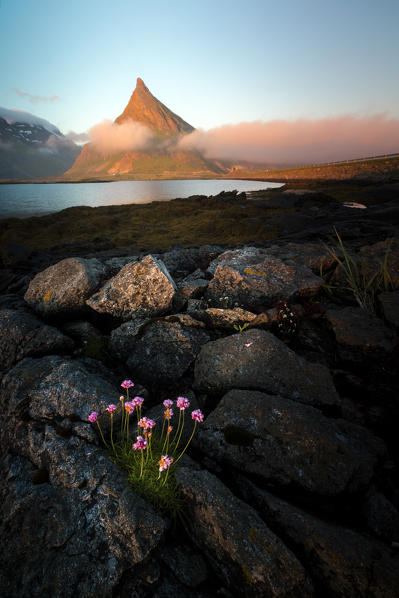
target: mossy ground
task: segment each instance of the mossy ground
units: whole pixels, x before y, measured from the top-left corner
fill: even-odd
[[[35,249],[47,249],[63,243],[100,243],[105,240],[114,247],[147,249],[156,247],[164,250],[176,243],[189,246],[211,243],[220,244],[231,244],[250,241],[256,242],[275,238],[279,231],[273,224],[273,217],[280,210],[267,210],[256,201],[205,199],[191,199],[178,199],[168,202],[154,202],[143,205],[138,204],[92,208],[88,207],[73,207],[51,215],[23,219],[11,218],[0,221],[0,243],[13,242],[25,244]]]

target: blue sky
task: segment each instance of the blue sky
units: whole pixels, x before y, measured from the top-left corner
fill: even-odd
[[[26,110],[51,121],[63,131],[83,132],[104,119],[114,119],[122,112],[135,86],[136,78],[141,77],[154,95],[193,126],[207,129],[224,124],[261,120],[335,117],[346,114],[365,116],[386,112],[392,117],[399,118],[399,78],[398,68],[399,46],[399,2],[395,0],[296,1],[186,0],[151,1],[99,0],[0,0],[0,54],[1,58],[0,105],[12,109]],[[29,95],[18,95],[15,90],[38,97],[33,104]]]

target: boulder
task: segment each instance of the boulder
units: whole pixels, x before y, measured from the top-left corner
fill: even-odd
[[[349,361],[362,362],[367,358],[372,360],[384,358],[392,352],[396,344],[396,334],[384,324],[383,321],[373,314],[370,314],[357,307],[346,307],[338,310],[328,309],[325,315],[333,330],[338,346],[339,353],[342,358]]]
[[[10,433],[14,439],[8,440],[6,444],[11,445],[15,444],[19,428],[24,429],[24,419],[45,422],[55,420],[59,429],[69,434],[75,421],[84,423],[92,442],[96,442],[96,436],[88,418],[92,410],[103,414],[105,425],[109,419],[106,408],[110,403],[117,403],[121,392],[117,385],[112,383],[112,374],[102,365],[100,374],[97,361],[88,358],[76,359],[53,355],[40,358],[26,358],[21,361],[3,377],[0,397],[2,409],[16,420],[16,425],[0,428],[0,433]],[[27,442],[22,438],[21,443]]]
[[[386,321],[397,328],[399,328],[399,290],[394,292],[385,292],[378,295],[378,301],[382,311],[382,313]]]
[[[47,443],[47,454],[37,455],[36,463],[19,456],[8,457],[6,470],[7,482],[1,493],[2,515],[0,526],[0,549],[2,564],[0,576],[2,595],[15,598],[53,596],[68,598],[79,596],[83,598],[112,597],[125,572],[144,560],[159,542],[165,529],[165,522],[151,507],[135,495],[127,485],[123,476],[103,453],[75,439],[68,440],[46,433],[39,441]],[[28,434],[25,441],[33,441]]]
[[[113,401],[118,390],[98,374],[98,364],[88,359],[79,361],[51,356],[38,359],[26,358],[9,371],[2,381],[0,401],[5,420],[0,432],[2,454],[8,454],[3,462],[6,484],[1,485],[2,512],[0,550],[3,565],[0,575],[2,591],[5,596],[55,596],[65,598],[76,596],[91,598],[99,595],[111,598],[126,573],[146,559],[162,538],[167,523],[150,505],[135,495],[126,482],[125,477],[98,446],[88,416],[91,410],[102,411],[106,404]]]
[[[147,317],[154,317],[165,313],[171,309],[176,289],[176,286],[164,264],[149,254],[140,261],[129,263],[121,269],[117,275],[110,279],[106,283],[99,291],[86,301],[87,305],[97,312],[107,314],[125,320]]]
[[[316,274],[320,274],[320,271],[327,271],[333,266],[335,261],[331,254],[324,244],[320,243],[298,243],[288,242],[281,245],[273,245],[267,248],[268,254],[281,260],[295,263],[298,262],[307,266]]]
[[[353,493],[365,487],[372,477],[375,464],[385,450],[384,443],[364,428],[339,420],[333,420],[326,417],[317,409],[291,400],[254,391],[232,390],[226,394],[201,426],[195,442],[209,456],[218,463],[258,475],[265,479],[281,486],[295,486],[305,491],[327,496],[335,496],[345,492]]]
[[[187,522],[192,540],[206,555],[215,572],[234,593],[239,589],[241,596],[261,598],[291,596],[308,598],[313,595],[311,584],[300,562],[278,537],[274,535],[261,519],[255,510],[237,498],[214,476],[206,471],[193,471],[181,467],[176,474],[183,495],[188,502],[188,513]]]
[[[360,258],[362,275],[368,280],[378,272],[381,270],[381,264],[385,264],[385,273],[389,276],[391,283],[395,286],[399,285],[399,238],[395,238],[393,239],[385,239],[384,241],[378,242],[372,245],[366,245],[360,249]]]
[[[199,247],[181,247],[175,248],[161,254],[154,254],[157,258],[161,259],[173,277],[177,279],[181,279],[192,273],[198,268],[206,269],[211,261],[224,250],[220,246],[214,245],[204,245]]]
[[[362,509],[362,513],[366,522],[367,526],[375,535],[384,540],[390,541],[399,542],[399,514],[397,510],[394,506],[384,495],[377,491],[375,487],[371,487],[366,494]]]
[[[168,566],[179,581],[189,588],[195,588],[208,578],[208,568],[203,558],[199,552],[194,550],[191,546],[183,543],[175,544],[165,546],[161,552],[161,557],[165,564]]]
[[[9,309],[0,310],[0,374],[9,369],[16,363],[25,357],[32,356],[39,356],[54,353],[70,352],[73,348],[74,344],[71,338],[65,336],[54,327],[46,325],[33,315],[22,311],[18,311]]]
[[[212,395],[223,393],[231,389],[238,388],[260,390],[279,395],[313,405],[336,405],[340,402],[330,374],[326,366],[308,362],[297,355],[271,333],[263,330],[252,329],[210,342],[203,346],[195,363],[195,375],[194,388]]]
[[[136,344],[136,338],[141,328],[148,320],[147,318],[136,318],[136,319],[125,322],[111,332],[108,344],[109,351],[112,356],[123,361],[127,359]]]
[[[178,318],[170,318],[176,321],[160,320],[150,322],[142,327],[136,341],[131,347],[127,363],[132,376],[152,386],[159,384],[170,384],[181,378],[195,359],[203,345],[209,341],[209,335],[199,326],[188,326],[180,322]]]
[[[292,259],[284,261],[269,254],[268,250],[251,247],[236,250],[226,251],[210,264],[208,271],[214,275],[207,289],[206,295],[216,306],[222,297],[228,298],[230,304],[224,307],[230,307],[237,303],[239,307],[250,310],[269,307],[279,300],[288,300],[297,296],[311,296],[317,293],[323,283],[322,279],[315,275],[307,266]]]
[[[98,259],[68,258],[53,265],[36,275],[30,283],[24,297],[26,302],[37,312],[45,316],[52,316],[79,315],[85,308],[85,302],[96,290],[106,274],[106,269]]]
[[[312,577],[319,588],[320,595],[335,598],[356,598],[369,596],[375,598],[396,598],[399,585],[399,556],[391,551],[381,542],[342,526],[325,522],[282,500],[265,491],[259,490],[248,480],[243,480],[241,487],[246,498],[255,501],[256,507],[266,522],[275,529],[291,548],[302,556],[301,561],[311,572]]]

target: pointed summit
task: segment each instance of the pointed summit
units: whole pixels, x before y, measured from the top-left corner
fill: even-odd
[[[174,113],[151,94],[141,78],[137,78],[136,87],[124,111],[114,122],[120,124],[129,120],[137,121],[145,125],[151,129],[165,135],[175,135],[193,132],[194,128]]]

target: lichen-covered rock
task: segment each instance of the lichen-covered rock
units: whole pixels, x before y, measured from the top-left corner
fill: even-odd
[[[171,308],[176,289],[176,286],[164,264],[149,254],[139,262],[129,263],[121,269],[117,275],[107,281],[103,287],[86,302],[93,310],[126,320],[147,317],[154,317],[167,312]]]
[[[239,388],[261,390],[293,399],[313,405],[335,405],[340,402],[328,370],[325,366],[308,362],[297,355],[271,333],[261,330],[252,329],[210,342],[203,346],[195,364],[195,389],[210,394],[220,394],[234,388]]]
[[[294,596],[308,598],[313,595],[312,587],[302,566],[295,556],[265,524],[255,510],[234,496],[215,476],[205,471],[192,471],[182,467],[176,474],[183,494],[189,504],[188,508],[189,514],[187,520],[192,539],[207,556],[210,564],[218,576],[235,592],[239,587],[240,595],[250,598],[254,597],[265,598]]]
[[[232,331],[237,327],[249,324],[257,319],[256,314],[240,308],[231,309],[209,308],[205,310],[210,327],[226,329]]]
[[[257,509],[268,524],[278,531],[279,535],[296,551],[302,555],[302,563],[307,567],[320,589],[320,595],[335,598],[356,598],[369,596],[375,598],[396,598],[399,585],[399,555],[391,551],[379,541],[341,526],[327,523],[280,499],[265,491],[259,490],[248,480],[243,480],[241,487],[246,498],[254,501]]]
[[[250,247],[236,250],[227,251],[212,262],[208,270],[214,276],[209,285],[205,296],[216,304],[221,297],[227,297],[232,303],[249,310],[261,307],[269,307],[278,300],[287,300],[296,296],[311,296],[317,293],[323,281],[317,276],[305,265],[292,259],[284,261],[269,254],[267,250]]]
[[[391,324],[397,328],[399,328],[399,290],[394,292],[388,292],[382,293],[378,295],[378,301],[380,305],[384,318]]]
[[[78,447],[77,439],[67,440],[47,435],[40,439],[48,442],[47,454],[55,457],[51,462],[43,453],[35,462],[16,456],[8,457],[7,484],[1,490],[2,510],[0,550],[2,564],[0,576],[2,595],[17,598],[51,596],[71,598],[77,595],[86,598],[104,597],[111,598],[125,571],[143,561],[160,540],[165,528],[165,522],[150,506],[136,496],[126,484],[123,476],[109,460],[98,449]],[[26,441],[32,440],[28,435]]]
[[[340,355],[343,359],[351,361],[363,362],[365,358],[374,359],[382,359],[392,352],[396,343],[396,334],[384,324],[382,320],[377,317],[373,314],[369,314],[360,308],[354,307],[346,307],[338,310],[330,309],[326,311],[326,317],[332,328],[337,342]]]
[[[140,334],[131,348],[127,362],[132,376],[145,383],[152,385],[173,383],[183,376],[198,354],[202,345],[209,341],[209,336],[206,331],[199,327],[187,326],[183,324],[176,317],[176,321],[160,320],[149,323],[141,328]]]
[[[64,335],[55,328],[51,326],[46,325],[33,315],[21,311],[11,310],[0,310],[0,374],[9,369],[16,363],[25,357],[32,356],[39,356],[52,353],[61,353],[71,351],[74,345],[72,339]]]
[[[100,374],[97,361],[86,358],[77,360],[60,356],[47,356],[38,359],[28,358],[23,359],[3,377],[0,404],[4,413],[15,419],[15,425],[0,427],[0,435],[9,435],[2,443],[8,446],[14,445],[20,429],[24,430],[26,420],[31,420],[44,422],[55,421],[59,431],[68,435],[77,422],[81,422],[81,430],[78,436],[85,436],[84,427],[86,431],[86,435],[94,443],[97,438],[93,428],[89,423],[88,415],[93,411],[99,412],[107,427],[109,418],[105,408],[111,403],[116,403],[120,394],[120,389],[110,381],[112,377],[111,373],[103,366]],[[25,442],[22,435],[21,442]]]
[[[291,400],[254,391],[232,390],[224,396],[218,405],[201,426],[196,441],[204,452],[219,463],[228,464],[234,468],[253,473],[282,486],[294,485],[304,490],[321,495],[335,496],[344,492],[355,492],[367,485],[373,474],[373,470],[379,456],[385,452],[384,443],[365,429],[339,420],[328,419],[318,410]]]
[[[68,258],[49,267],[35,276],[30,283],[24,298],[27,303],[40,314],[48,316],[77,315],[84,310],[86,301],[96,290],[106,274],[106,269],[98,259]]]
[[[0,401],[5,423],[0,430],[3,474],[7,482],[0,487],[2,510],[0,555],[3,565],[0,576],[3,595],[17,598],[51,596],[67,598],[78,595],[87,598],[98,596],[111,597],[126,571],[143,561],[158,544],[166,527],[164,519],[148,504],[134,494],[122,474],[98,445],[87,415],[93,410],[102,411],[107,403],[112,402],[116,389],[98,375],[98,366],[89,360],[76,361],[52,356],[39,359],[26,358],[7,373],[2,382]]]

